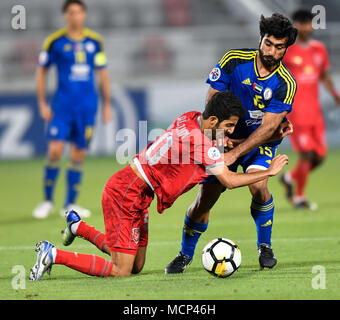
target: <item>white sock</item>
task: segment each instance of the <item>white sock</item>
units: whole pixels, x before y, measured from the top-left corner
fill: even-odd
[[[53,260],[52,260],[54,264],[55,262],[56,256],[57,252],[56,254],[56,248],[54,247],[51,249]]]
[[[77,235],[77,230],[81,221],[79,221],[77,222],[72,224],[71,227],[71,232],[74,234],[72,235]]]

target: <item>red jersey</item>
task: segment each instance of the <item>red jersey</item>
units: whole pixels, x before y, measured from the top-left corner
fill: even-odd
[[[296,80],[298,89],[296,93],[292,111],[287,117],[296,125],[311,125],[321,119],[322,121],[322,111],[319,100],[319,84],[322,73],[330,67],[329,59],[327,50],[321,42],[312,39],[307,45],[296,43],[289,48],[283,60],[286,65]]]
[[[202,132],[200,120],[201,113],[197,112],[188,112],[176,119],[170,126],[160,137],[150,144],[138,155],[134,158],[134,162],[143,177],[156,195],[158,200],[157,209],[159,213],[170,207],[179,196],[188,191],[197,184],[207,178],[209,174],[207,170],[210,168],[224,165],[223,157],[217,148],[213,144],[212,140],[207,137]]]

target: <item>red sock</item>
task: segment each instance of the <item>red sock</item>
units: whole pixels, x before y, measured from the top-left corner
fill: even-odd
[[[109,277],[113,267],[113,263],[103,258],[98,256],[65,251],[57,249],[56,250],[55,264],[61,264],[66,266],[74,270],[76,270],[89,275],[101,277]]]
[[[101,251],[105,243],[105,234],[97,230],[93,227],[86,224],[85,222],[81,221],[77,229],[77,235],[82,237],[92,243]]]
[[[292,178],[296,181],[297,190],[297,195],[300,196],[304,196],[305,194],[305,189],[308,178],[309,173],[311,169],[311,163],[307,161],[300,159],[297,164],[295,168],[291,173]]]

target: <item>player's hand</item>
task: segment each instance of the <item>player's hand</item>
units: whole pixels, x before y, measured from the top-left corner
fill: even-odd
[[[112,117],[112,112],[111,105],[109,104],[105,105],[104,104],[102,116],[104,124],[105,123],[111,122],[110,121]]]
[[[281,140],[287,136],[293,133],[293,124],[288,120],[279,125],[279,126],[272,136],[267,142],[267,143],[279,140]]]
[[[52,119],[53,115],[53,113],[51,109],[47,103],[46,102],[43,102],[39,103],[39,110],[41,118],[46,121],[50,121]]]
[[[236,161],[238,157],[232,152],[234,151],[229,151],[231,152],[224,153],[224,161],[226,166],[228,166],[232,164]]]
[[[278,155],[274,157],[268,170],[270,172],[268,172],[270,176],[274,176],[278,174],[282,170],[284,166],[288,164],[288,156],[286,155]]]

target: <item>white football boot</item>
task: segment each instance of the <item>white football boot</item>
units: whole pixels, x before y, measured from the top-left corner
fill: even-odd
[[[37,242],[35,250],[37,253],[37,259],[35,265],[31,268],[30,273],[29,280],[33,281],[37,281],[41,279],[45,272],[49,273],[50,274],[53,263],[55,252],[55,246],[49,242],[47,241],[42,241],[38,243]]]
[[[54,206],[52,202],[46,200],[38,205],[33,211],[33,216],[38,219],[44,219],[48,217],[54,210]]]

